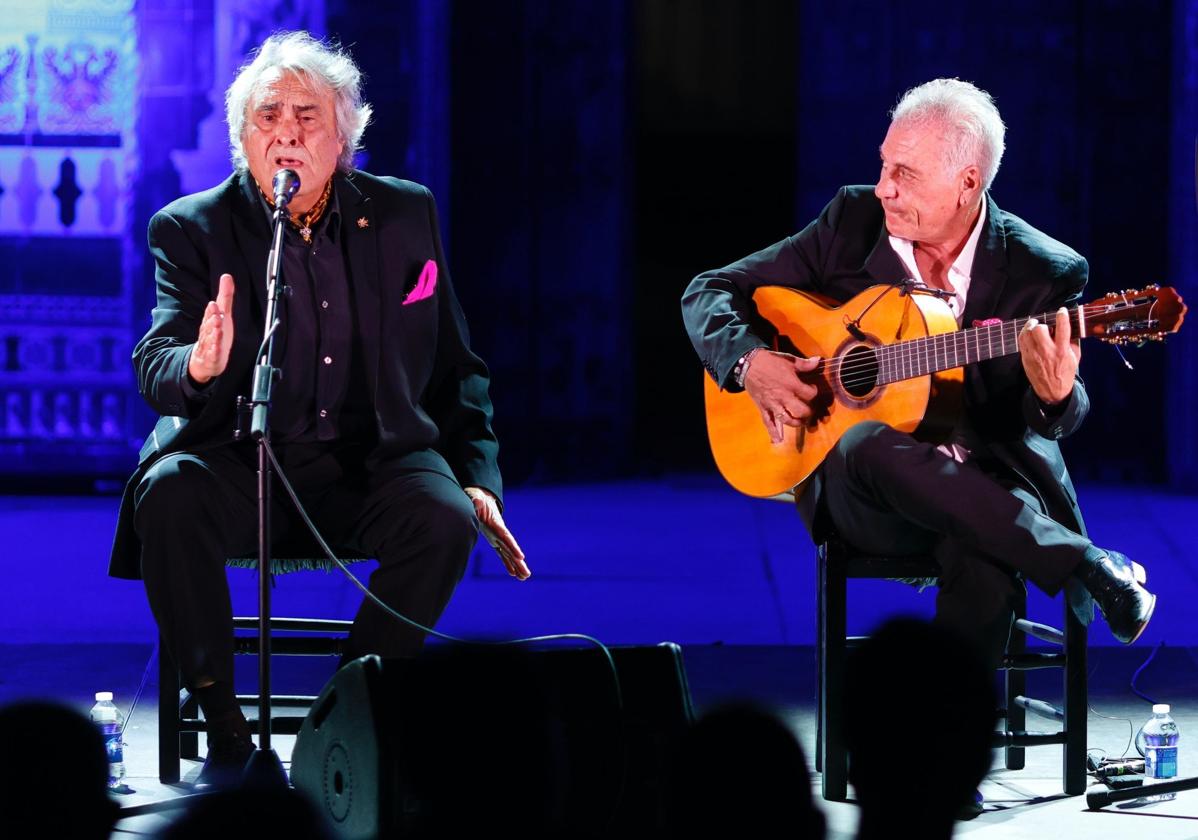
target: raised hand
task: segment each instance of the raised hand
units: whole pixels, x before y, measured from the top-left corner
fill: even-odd
[[[195,383],[202,384],[223,373],[227,365],[234,336],[233,312],[234,278],[228,273],[221,275],[216,300],[208,302],[200,327],[198,337],[194,345],[188,365],[188,374]]]

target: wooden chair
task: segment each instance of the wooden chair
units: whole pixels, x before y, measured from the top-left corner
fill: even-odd
[[[1006,726],[995,734],[995,746],[1004,748],[1006,769],[1023,769],[1025,748],[1046,745],[1063,745],[1062,778],[1066,795],[1080,795],[1086,789],[1087,689],[1086,656],[1086,631],[1066,602],[1063,631],[1026,621],[1026,600],[1017,606],[1016,625],[1003,660],[1005,706],[999,713]],[[930,557],[883,557],[861,554],[839,541],[829,541],[817,547],[818,647],[818,682],[819,700],[815,768],[822,773],[822,794],[826,800],[844,800],[847,796],[848,772],[843,711],[843,691],[847,651],[863,639],[846,635],[847,581],[851,579],[936,579],[940,566]],[[1025,671],[1045,668],[1062,668],[1064,704],[1057,709],[1063,730],[1053,733],[1027,732],[1026,725]],[[1029,653],[1026,649],[1027,634],[1059,646],[1058,652]]]
[[[206,723],[199,715],[198,702],[182,685],[179,669],[159,638],[159,716],[158,735],[159,779],[164,785],[180,782],[180,759],[196,760],[199,756],[199,733],[206,731]],[[271,651],[273,655],[296,656],[340,656],[352,622],[340,620],[271,617]],[[297,734],[316,696],[271,694],[271,734]],[[258,617],[234,617],[234,655],[258,654]],[[305,570],[331,570],[333,566],[328,560],[291,557],[283,557],[272,560],[272,573],[281,574]],[[256,559],[236,558],[227,563],[233,567],[256,568]],[[239,704],[258,704],[258,695],[238,695]],[[259,724],[256,716],[248,721],[255,734]],[[344,558],[347,562],[358,562],[364,557]]]

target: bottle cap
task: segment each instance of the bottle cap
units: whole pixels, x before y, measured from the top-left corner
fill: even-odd
[[[113,692],[104,691],[102,692],[96,692],[95,699],[97,702],[112,701],[113,697]],[[1166,709],[1167,712],[1167,706]]]
[[[1171,708],[1169,704],[1153,704],[1152,710],[1154,715],[1159,714],[1169,714]]]

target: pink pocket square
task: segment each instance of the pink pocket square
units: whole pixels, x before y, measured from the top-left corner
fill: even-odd
[[[435,260],[428,260],[424,266],[418,282],[403,302],[403,305],[409,305],[432,296],[436,288],[438,268]]]

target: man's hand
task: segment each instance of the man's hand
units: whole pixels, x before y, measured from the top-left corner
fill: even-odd
[[[1046,325],[1038,323],[1035,319],[1029,319],[1019,334],[1018,340],[1023,366],[1032,388],[1041,401],[1049,405],[1057,404],[1065,400],[1071,394],[1081,355],[1080,340],[1071,340],[1071,329],[1067,310],[1063,307],[1056,312],[1055,335],[1051,335]]]
[[[800,427],[813,414],[810,403],[818,393],[816,386],[799,380],[799,374],[813,371],[820,362],[820,357],[803,358],[780,352],[760,350],[751,359],[744,379],[745,389],[760,411],[762,420],[773,443],[780,443],[783,439],[784,426]]]
[[[531,572],[525,561],[524,554],[514,537],[505,524],[496,499],[490,492],[478,487],[465,487],[465,491],[472,501],[484,536],[500,557],[510,575],[521,581],[530,578]]]
[[[188,374],[195,383],[203,384],[224,372],[227,365],[234,336],[233,312],[234,284],[231,274],[221,274],[217,298],[207,304],[196,341],[188,364]]]

